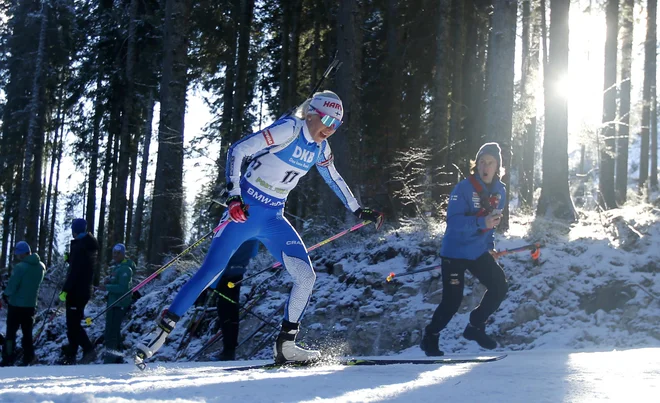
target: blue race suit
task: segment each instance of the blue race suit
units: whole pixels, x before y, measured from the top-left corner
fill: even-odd
[[[175,298],[169,309],[171,313],[182,316],[205,288],[212,284],[221,276],[231,257],[244,242],[250,239],[259,240],[293,277],[293,287],[286,307],[284,320],[295,323],[299,322],[307,306],[316,277],[302,239],[282,213],[287,195],[304,175],[315,165],[322,176],[348,209],[355,212],[360,206],[343,179],[335,169],[329,143],[325,140],[319,144],[314,142],[304,120],[289,116],[279,120],[264,130],[245,137],[230,147],[227,160],[227,182],[230,196],[241,195],[245,204],[249,206],[249,217],[246,223],[230,222],[216,234],[202,266],[184,286]],[[245,174],[241,177],[241,165],[245,158],[251,158]],[[230,219],[226,211],[220,223]]]
[[[226,277],[237,279],[242,278],[246,271],[250,260],[258,254],[258,249],[259,243],[255,240],[248,240],[239,247],[239,248],[229,261],[227,267],[223,273],[223,277],[228,278]],[[209,287],[212,289],[216,289],[221,278],[220,277]]]

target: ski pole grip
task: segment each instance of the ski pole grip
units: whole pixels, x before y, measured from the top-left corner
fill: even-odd
[[[395,273],[393,272],[392,272],[386,277],[386,281],[389,282],[391,282],[394,277],[395,277]]]
[[[92,322],[92,318],[91,317],[87,317],[85,320],[85,322],[87,326],[91,326]]]
[[[228,288],[232,289],[235,288],[235,283],[231,282],[228,282],[227,284]]]

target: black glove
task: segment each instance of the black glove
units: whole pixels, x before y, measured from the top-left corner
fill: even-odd
[[[373,210],[369,208],[359,208],[353,213],[360,219],[367,220],[373,222],[376,226],[377,231],[382,225],[384,220],[384,215],[380,212]]]
[[[2,295],[2,299],[8,306],[9,304],[9,296],[3,293]]]

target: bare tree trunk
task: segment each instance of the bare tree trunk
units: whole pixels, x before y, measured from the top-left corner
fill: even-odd
[[[607,30],[605,48],[603,95],[603,112],[602,116],[603,128],[599,144],[600,148],[599,187],[599,203],[603,209],[611,209],[616,207],[616,201],[614,185],[616,130],[616,113],[617,91],[616,77],[617,73],[617,44],[619,8],[618,4],[619,0],[608,0],[606,10],[606,22]]]
[[[221,138],[221,143],[220,150],[217,162],[218,174],[215,186],[219,186],[225,181],[226,157],[229,147],[233,142],[231,135],[232,131],[232,125],[233,105],[236,70],[237,40],[231,40],[228,44],[228,48],[226,52],[225,69],[225,76],[223,94],[223,108],[221,121],[219,130]],[[230,14],[230,22],[227,27],[227,37],[232,38],[236,38],[238,34],[237,24],[239,11],[239,0],[230,0],[228,10]]]
[[[41,257],[46,257],[46,246],[47,242],[50,237],[49,233],[50,231],[50,214],[52,194],[53,182],[58,154],[59,143],[58,145],[59,130],[63,131],[62,118],[62,107],[63,95],[61,90],[60,90],[56,122],[53,132],[53,138],[51,154],[51,160],[47,191],[46,196],[46,203],[45,212],[40,229],[39,253]]]
[[[86,217],[87,225],[89,231],[94,232],[95,227],[96,201],[96,190],[98,183],[98,167],[101,124],[104,108],[102,100],[102,64],[100,60],[97,63],[99,71],[97,77],[95,100],[91,157],[89,173],[89,181]]]
[[[443,153],[448,141],[448,117],[449,109],[448,105],[449,83],[451,64],[449,41],[449,18],[451,7],[451,0],[440,0],[437,4],[438,9],[437,13],[438,17],[436,28],[435,70],[433,76],[433,101],[431,105],[431,131],[430,135],[433,152],[432,162],[433,168],[437,169],[444,165]],[[439,187],[434,187],[433,199],[437,200],[440,196],[439,191]]]
[[[293,4],[292,12],[290,45],[289,74],[288,88],[287,92],[289,97],[286,108],[288,109],[299,103],[298,92],[298,86],[299,54],[300,40],[302,25],[301,21],[302,15],[302,0],[295,0]]]
[[[357,144],[359,142],[361,115],[359,96],[362,50],[362,35],[359,25],[361,11],[359,2],[353,0],[340,1],[337,22],[338,26],[337,31],[338,57],[342,63],[342,74],[336,78],[337,91],[343,102],[344,113],[342,129],[333,135],[333,151],[337,168],[349,186],[359,183],[356,179],[359,172],[352,170],[352,150],[358,149]],[[352,190],[357,191],[356,197],[360,197],[359,190],[355,185]]]
[[[3,189],[6,191],[6,199],[4,204],[2,242],[0,254],[0,268],[5,268],[6,266],[9,254],[8,253],[10,232],[12,216],[12,209],[14,211],[16,188],[13,184],[12,176],[7,176]],[[13,170],[16,168],[14,164],[9,164],[7,168]]]
[[[313,25],[313,36],[311,50],[310,84],[309,89],[310,93],[312,91],[319,77],[319,62],[321,42],[321,15],[322,9],[320,1],[315,0],[312,7]]]
[[[129,19],[127,45],[127,51],[125,73],[125,91],[123,99],[123,110],[120,133],[120,138],[121,142],[117,177],[117,181],[115,189],[116,195],[116,201],[114,215],[114,237],[113,242],[125,242],[126,215],[127,203],[126,195],[132,147],[132,138],[130,130],[130,123],[134,116],[133,102],[134,94],[134,74],[135,60],[136,26],[138,0],[131,0],[129,7]]]
[[[65,115],[62,118],[60,129],[61,132],[56,154],[54,157],[57,161],[57,165],[54,191],[53,198],[53,205],[51,213],[50,222],[49,240],[47,266],[50,266],[52,262],[52,257],[55,246],[55,228],[57,220],[58,201],[59,193],[60,170],[63,151],[63,144],[65,141],[64,121]]]
[[[621,11],[621,28],[622,32],[621,36],[622,40],[621,55],[621,78],[619,122],[618,129],[616,157],[616,200],[619,205],[625,204],[627,197],[628,175],[629,137],[630,129],[631,77],[634,16],[633,18],[634,4],[634,0],[624,0]]]
[[[512,0],[495,0],[493,23],[488,51],[489,55],[487,65],[487,83],[486,96],[487,100],[486,131],[491,138],[499,143],[502,150],[502,165],[506,171],[503,181],[506,185],[508,201],[510,189],[509,185],[512,152],[511,148],[514,87],[514,73],[517,2]],[[505,204],[503,221],[499,228],[506,230],[508,226],[508,203]]]
[[[469,150],[477,150],[482,144],[485,131],[486,121],[486,110],[485,106],[486,100],[485,92],[486,78],[486,65],[489,52],[488,45],[490,26],[490,1],[479,0],[479,9],[478,18],[476,23],[479,27],[477,34],[476,50],[477,54],[474,63],[474,80],[471,86],[470,96],[474,101],[474,109],[471,118],[468,122],[469,125],[464,132],[467,137],[468,147]]]
[[[654,91],[656,71],[656,30],[657,0],[648,0],[647,5],[647,26],[645,48],[644,77],[643,86],[643,102],[641,128],[641,142],[639,174],[639,189],[642,190],[648,185],[649,173],[649,143],[650,139],[649,133],[651,125],[652,93]]]
[[[402,204],[396,200],[395,194],[401,189],[401,185],[398,181],[390,180],[396,176],[395,158],[402,145],[401,137],[402,91],[402,77],[404,68],[403,57],[403,35],[401,31],[404,25],[403,9],[398,0],[388,0],[386,6],[385,22],[386,26],[386,55],[385,70],[387,86],[383,87],[383,101],[384,109],[381,117],[385,134],[385,145],[382,149],[382,161],[386,161],[387,169],[383,172],[381,180],[387,184],[386,189],[389,196],[391,216],[395,221],[400,213]]]
[[[110,250],[116,241],[115,226],[116,209],[118,194],[116,190],[118,174],[118,162],[120,146],[120,133],[117,129],[118,125],[111,122],[108,130],[112,132],[113,143],[112,145],[110,187],[110,198],[106,225],[107,227],[107,242],[106,242],[108,254],[105,256],[110,256]],[[120,110],[119,101],[120,97],[116,97],[112,106],[111,121],[118,122],[120,121]],[[104,261],[103,264],[108,263]],[[115,119],[112,118],[114,115]]]
[[[448,149],[446,163],[448,167],[458,162],[461,154],[460,150],[465,148],[458,145],[463,122],[464,108],[465,108],[462,91],[463,83],[463,73],[466,41],[465,38],[465,4],[464,0],[454,0],[452,3],[452,14],[450,27],[452,34],[452,71],[453,69],[451,89],[449,130]]]
[[[658,118],[657,109],[656,86],[656,78],[654,73],[651,95],[652,102],[651,119],[651,129],[650,133],[651,155],[650,182],[650,187],[652,191],[658,191],[658,146],[657,123]]]
[[[236,78],[234,95],[233,100],[232,121],[232,133],[229,141],[233,143],[241,138],[249,128],[246,126],[244,116],[248,95],[248,84],[247,80],[248,66],[248,59],[250,48],[250,41],[253,15],[254,5],[254,0],[241,0],[240,18],[238,44],[238,56],[236,64]]]
[[[130,172],[130,186],[129,197],[127,203],[126,233],[125,240],[126,245],[131,244],[131,240],[133,220],[133,212],[135,196],[135,187],[137,168],[137,160],[138,154],[137,145],[140,140],[140,136],[136,134],[134,145],[131,149]]]
[[[187,60],[189,20],[191,0],[166,0],[163,46],[164,51],[161,86],[161,103],[159,129],[159,148],[154,185],[153,202],[150,237],[149,262],[158,265],[167,253],[181,251],[184,242],[183,223],[183,161],[184,119],[186,102],[187,78]]]
[[[135,250],[134,258],[136,259],[136,264],[141,250],[143,250],[143,244],[141,238],[142,234],[145,197],[145,191],[148,172],[150,144],[152,137],[152,131],[154,104],[153,93],[150,92],[146,108],[146,118],[144,130],[144,138],[143,149],[141,157],[141,162],[140,183],[135,213],[135,223],[133,227],[132,245]]]
[[[287,111],[299,102],[298,96],[298,90],[299,50],[300,44],[301,26],[302,0],[293,0],[291,10],[291,33],[289,43],[289,78],[287,83],[288,87],[287,91],[288,99],[286,102]],[[297,217],[303,216],[302,206],[306,204],[304,192],[300,189],[294,189],[288,200],[287,206],[290,213]],[[302,223],[298,218],[294,218],[293,223],[294,227],[301,228]]]
[[[290,49],[291,19],[291,2],[283,2],[282,6],[283,10],[281,30],[281,46],[282,58],[280,64],[280,96],[279,109],[277,112],[278,116],[282,114],[292,106],[287,104],[290,98],[289,91],[290,69],[290,61],[289,59],[291,54]]]
[[[43,252],[45,247],[45,238],[47,235],[48,226],[44,224],[46,223],[45,215],[48,214],[45,210],[46,207],[50,207],[44,204],[44,198],[48,200],[48,194],[42,194],[40,206],[39,217],[39,224],[37,240],[37,246],[38,244],[37,253],[41,256],[45,256]],[[41,183],[40,190],[47,189],[48,187],[47,179],[48,174],[47,170],[48,165],[47,160],[41,165],[43,166],[42,170],[41,179],[42,177]],[[46,133],[45,137],[45,141],[48,143],[50,135]]]
[[[482,99],[474,97],[476,93],[475,89],[483,80],[480,73],[478,60],[479,54],[478,44],[480,32],[482,29],[479,13],[475,0],[468,0],[465,4],[465,15],[464,22],[466,29],[463,62],[463,74],[461,92],[463,100],[463,107],[461,112],[463,119],[461,126],[460,135],[464,143],[462,149],[470,152],[476,148],[470,140],[475,134],[475,121],[479,110],[483,109]]]
[[[42,109],[41,105],[43,92],[42,86],[44,67],[48,63],[46,51],[46,36],[48,24],[49,2],[43,2],[41,10],[41,22],[38,47],[35,63],[35,69],[33,77],[31,99],[28,107],[30,115],[25,144],[23,170],[20,192],[19,212],[16,227],[17,238],[23,239],[28,233],[32,234],[33,239],[24,238],[28,243],[34,246],[36,241],[37,228],[27,228],[28,225],[36,225],[39,209],[29,205],[30,200],[31,180],[36,180],[38,176],[37,165],[41,166],[36,160],[36,149],[41,140],[36,137],[43,134],[43,129],[39,127],[41,120],[39,113]],[[37,214],[36,218],[32,214]]]
[[[113,146],[113,132],[108,130],[108,135],[106,147],[104,166],[104,171],[101,190],[102,191],[101,196],[99,216],[99,221],[97,237],[99,244],[99,257],[97,266],[94,273],[94,283],[98,284],[100,281],[101,265],[105,264],[106,254],[105,242],[106,236],[105,232],[106,224],[106,213],[108,189],[109,182],[110,182],[113,154],[112,150]]]
[[[525,0],[523,4],[523,21],[522,58],[521,93],[521,106],[526,113],[528,121],[525,125],[525,132],[523,136],[522,155],[522,162],[520,171],[520,195],[521,205],[528,207],[533,207],[536,136],[537,124],[536,94],[535,90],[539,69],[540,8],[537,4],[532,11],[531,0]]]
[[[570,0],[551,0],[551,17],[548,59],[544,83],[545,107],[545,137],[542,160],[543,166],[543,180],[541,194],[537,209],[537,215],[543,215],[572,221],[576,221],[578,217],[573,204],[568,184],[568,109],[567,100],[555,84],[568,73],[569,14]]]

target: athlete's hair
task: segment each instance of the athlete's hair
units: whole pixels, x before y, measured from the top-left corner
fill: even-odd
[[[296,109],[293,114],[296,118],[303,119],[309,114],[317,114],[317,112],[309,110],[310,103],[314,97],[319,96],[336,99],[342,101],[337,94],[333,92],[328,90],[323,91],[314,93],[312,97],[307,99],[300,105]]]

